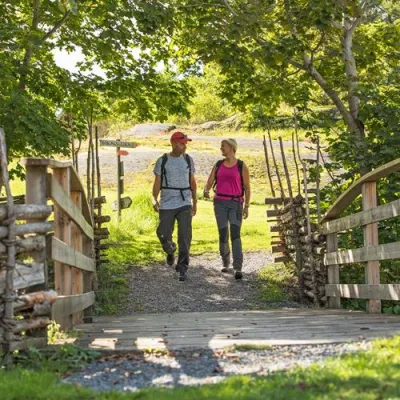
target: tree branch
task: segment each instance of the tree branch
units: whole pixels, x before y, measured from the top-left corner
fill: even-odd
[[[50,38],[63,24],[71,13],[71,10],[67,10],[64,15],[60,20],[56,22],[52,29],[45,34],[41,40],[41,42],[43,42]]]

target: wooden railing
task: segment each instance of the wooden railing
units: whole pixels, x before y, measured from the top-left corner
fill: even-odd
[[[378,206],[377,201],[377,181],[393,172],[400,171],[400,159],[396,159],[361,177],[344,192],[331,207],[322,220],[322,233],[327,235],[327,250],[324,261],[328,269],[328,283],[326,287],[326,294],[328,298],[328,306],[332,308],[339,308],[341,304],[341,298],[367,299],[367,312],[376,313],[381,313],[381,300],[400,300],[400,284],[380,284],[380,261],[400,258],[400,242],[389,243],[379,245],[378,230],[377,222],[400,216],[400,199]],[[364,247],[356,249],[338,250],[338,233],[361,226],[364,226]],[[346,284],[340,282],[339,266],[351,263],[366,263],[365,272],[365,284]],[[361,194],[363,211],[340,218],[340,214]]]
[[[27,158],[22,160],[26,170],[26,204],[46,205],[49,199],[54,203],[54,234],[47,239],[46,249],[36,254],[36,262],[45,263],[47,259],[54,261],[54,282],[49,282],[47,270],[46,275],[45,289],[52,285],[57,293],[57,299],[52,308],[52,318],[65,329],[70,328],[75,324],[91,318],[92,314],[92,307],[95,301],[95,294],[93,290],[93,279],[95,271],[94,252],[94,235],[93,222],[90,210],[83,187],[71,162],[64,162],[48,159]]]

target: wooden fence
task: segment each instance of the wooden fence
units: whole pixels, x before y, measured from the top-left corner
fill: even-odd
[[[0,254],[3,254],[3,268],[0,267],[0,293],[4,294],[0,304],[0,336],[3,350],[7,352],[18,349],[24,349],[31,345],[42,347],[47,345],[47,326],[53,319],[65,329],[71,328],[74,324],[91,320],[93,305],[95,301],[93,286],[96,267],[94,257],[94,226],[90,210],[82,184],[71,162],[62,162],[49,159],[28,158],[21,160],[26,169],[26,192],[24,205],[0,205]],[[4,258],[10,242],[15,246],[17,258],[13,266]],[[15,239],[9,240],[10,225]],[[53,212],[54,221],[46,221]],[[14,225],[15,220],[26,221]],[[53,263],[54,268],[48,269],[49,263]]]
[[[326,287],[329,308],[340,308],[341,298],[367,299],[367,310],[371,313],[381,313],[381,300],[400,300],[400,284],[380,284],[380,261],[400,258],[400,242],[389,243],[379,245],[378,230],[377,222],[400,216],[400,199],[378,206],[377,201],[377,181],[394,172],[400,171],[400,159],[396,159],[361,177],[343,193],[331,207],[321,221],[322,225],[322,232],[327,235],[327,251],[325,255],[324,262],[328,269],[328,283]],[[364,226],[364,247],[355,249],[338,250],[338,233],[361,226]],[[346,284],[340,282],[339,266],[352,263],[363,263],[366,262],[365,273],[365,284]],[[362,198],[363,211],[340,218],[340,214],[361,194]]]

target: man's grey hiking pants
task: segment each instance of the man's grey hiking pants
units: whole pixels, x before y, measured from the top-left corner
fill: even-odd
[[[238,201],[232,200],[214,200],[214,210],[219,232],[219,248],[224,267],[228,266],[230,262],[229,233],[231,239],[233,258],[233,266],[235,270],[241,271],[243,263],[243,259],[242,246],[240,234],[242,222],[243,214],[242,204]]]
[[[187,270],[189,263],[189,254],[192,237],[192,206],[184,206],[176,209],[166,210],[159,210],[159,225],[157,229],[157,234],[164,251],[168,254],[173,254],[176,249],[176,245],[171,238],[174,230],[175,220],[177,221],[178,229],[178,251],[179,249],[177,265],[178,267],[183,266],[185,271]]]

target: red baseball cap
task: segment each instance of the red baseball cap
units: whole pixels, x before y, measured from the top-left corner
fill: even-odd
[[[180,142],[181,143],[187,143],[188,141],[192,141],[192,139],[188,138],[188,136],[182,132],[174,132],[171,137],[170,140],[171,142],[176,141]]]

